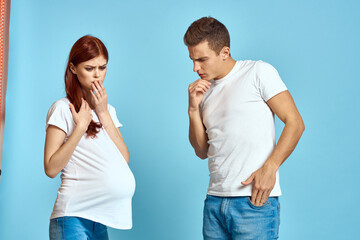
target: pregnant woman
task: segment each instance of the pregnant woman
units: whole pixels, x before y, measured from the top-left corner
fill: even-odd
[[[65,82],[66,98],[59,99],[51,107],[47,115],[44,160],[45,173],[52,179],[61,171],[61,185],[58,191],[57,198],[50,219],[50,226],[49,230],[50,240],[67,239],[74,239],[78,240],[87,239],[108,239],[107,226],[119,229],[130,229],[132,225],[131,201],[135,190],[135,179],[128,165],[129,159],[129,153],[119,129],[122,125],[118,120],[115,109],[107,101],[107,95],[103,83],[107,72],[108,54],[106,47],[98,38],[88,35],[79,39],[73,46],[70,52],[65,74]]]

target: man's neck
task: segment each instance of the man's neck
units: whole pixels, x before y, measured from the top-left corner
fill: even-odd
[[[224,70],[222,74],[216,79],[213,80],[217,80],[223,78],[230,73],[234,66],[235,66],[236,62],[231,56],[226,60],[226,62],[224,64]]]

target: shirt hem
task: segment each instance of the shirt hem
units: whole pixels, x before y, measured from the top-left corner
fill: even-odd
[[[85,219],[100,223],[107,226],[108,227],[116,229],[125,230],[133,229],[132,228],[132,224],[128,225],[124,225],[118,224],[120,225],[109,223],[106,221],[90,216],[79,214],[75,214],[67,213],[66,215],[62,214],[57,214],[51,215],[50,220],[53,219],[61,217],[76,217],[85,218]]]
[[[251,196],[251,193],[246,193],[222,192],[218,192],[208,191],[207,194],[212,196],[227,197],[244,197]],[[270,193],[269,197],[277,197],[282,196],[282,193],[280,192],[275,192],[271,194]]]

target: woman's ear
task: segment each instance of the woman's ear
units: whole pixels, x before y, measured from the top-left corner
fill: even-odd
[[[76,75],[76,69],[72,62],[70,62],[70,66],[69,66],[72,73]]]

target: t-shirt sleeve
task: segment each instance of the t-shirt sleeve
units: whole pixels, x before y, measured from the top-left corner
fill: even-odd
[[[267,101],[279,93],[287,90],[286,86],[281,79],[276,69],[271,65],[265,62],[261,61],[257,62],[257,69],[256,67],[257,73],[257,85],[258,85],[261,96],[264,100],[265,101]]]
[[[111,117],[116,128],[122,127],[123,126],[119,121],[117,117],[115,108],[109,104],[108,105],[108,109]]]
[[[70,126],[72,119],[71,111],[70,110],[68,104],[60,100],[56,102],[50,107],[50,108],[47,115],[46,126],[46,131],[50,124],[51,125],[55,126],[61,129],[62,130],[68,135],[70,131]]]

